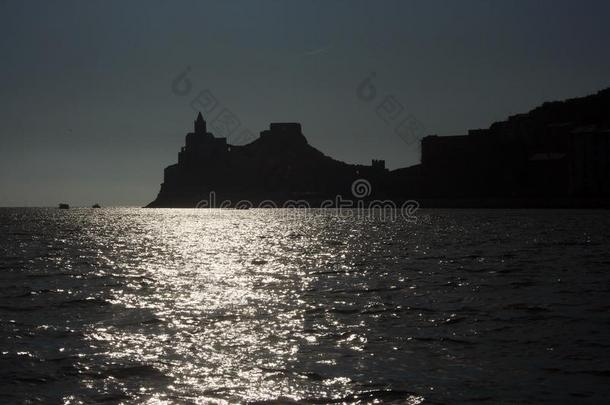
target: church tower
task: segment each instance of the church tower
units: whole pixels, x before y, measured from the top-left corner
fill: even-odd
[[[206,134],[207,130],[206,126],[206,122],[203,118],[203,117],[200,111],[194,123],[194,130],[196,134]]]

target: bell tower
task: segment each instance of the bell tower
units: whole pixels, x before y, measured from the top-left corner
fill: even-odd
[[[207,130],[206,126],[206,122],[203,118],[203,117],[200,111],[195,121],[194,122],[194,130],[196,134],[206,134]]]

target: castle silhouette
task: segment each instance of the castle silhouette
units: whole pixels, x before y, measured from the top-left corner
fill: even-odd
[[[203,115],[199,113],[194,123],[194,131],[186,135],[185,143],[178,155],[178,163],[167,167],[164,172],[164,181],[158,196],[148,207],[194,207],[199,201],[208,197],[213,191],[218,199],[234,201],[246,200],[256,203],[267,200],[280,204],[289,200],[304,200],[314,206],[339,194],[349,196],[351,184],[357,179],[364,178],[381,186],[388,175],[384,160],[373,160],[371,165],[352,165],[332,159],[308,144],[299,123],[271,123],[269,129],[261,132],[259,138],[246,145],[230,145],[225,138],[218,138],[208,131]],[[377,192],[379,196],[383,195],[381,187]]]
[[[247,200],[254,204],[268,199],[279,204],[288,200],[303,200],[313,207],[338,195],[350,198],[352,182],[365,178],[371,185],[371,193],[365,198],[398,201],[417,198],[423,206],[476,207],[610,207],[610,88],[590,96],[545,104],[527,113],[513,116],[486,129],[470,130],[467,135],[443,136],[430,135],[421,140],[421,164],[389,171],[382,160],[372,160],[371,165],[348,164],[329,157],[307,143],[299,123],[273,123],[254,141],[245,145],[233,145],[207,131],[206,122],[200,112],[194,122],[194,131],[187,134],[185,142],[178,155],[178,163],[166,167],[159,195],[147,207],[194,207],[213,191],[218,199],[234,201]]]

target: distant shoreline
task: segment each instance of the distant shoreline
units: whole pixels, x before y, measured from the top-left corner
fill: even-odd
[[[532,198],[448,198],[413,198],[412,200],[418,203],[420,209],[432,208],[453,209],[610,209],[610,199],[604,198],[593,198],[589,199],[581,198],[556,198],[552,199]],[[142,208],[207,208],[209,207],[197,207],[196,204],[170,204],[166,205],[162,204],[151,204]],[[308,208],[320,208],[320,201],[306,201],[310,204]],[[405,200],[391,200],[399,207]],[[253,208],[266,208],[264,207],[257,207],[255,203]],[[234,208],[234,204],[225,208]],[[328,207],[328,209],[334,209],[337,207]],[[222,208],[217,206],[209,208]],[[351,207],[343,207],[348,210]],[[280,201],[277,206],[281,206]]]
[[[529,209],[546,210],[560,209],[579,210],[603,210],[610,209],[610,200],[580,201],[538,201],[534,200],[524,201],[505,200],[495,199],[484,199],[476,201],[472,199],[428,199],[415,199],[420,204],[419,209],[495,209],[518,210]],[[156,209],[207,209],[207,208],[191,206],[148,206],[130,205],[120,206],[115,206],[103,207],[107,209],[135,208]],[[56,206],[0,206],[0,209],[46,209],[59,210]],[[95,210],[87,206],[74,206],[70,210],[79,210],[84,209]],[[322,209],[319,207],[311,206],[309,209]],[[225,209],[234,209],[234,207],[228,207]],[[275,209],[273,208],[259,208],[262,209]],[[219,207],[211,209],[224,209]],[[295,208],[298,209],[308,209],[306,208]],[[330,210],[335,208],[325,208]]]

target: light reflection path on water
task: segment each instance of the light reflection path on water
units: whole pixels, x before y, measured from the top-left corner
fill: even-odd
[[[309,290],[310,272],[321,267],[338,266],[349,272],[350,265],[346,259],[350,241],[358,236],[358,230],[328,244],[321,231],[337,219],[325,215],[309,216],[305,219],[290,217],[278,219],[277,214],[262,210],[254,215],[250,212],[212,210],[166,210],[161,219],[158,210],[137,216],[137,226],[129,215],[125,224],[117,223],[123,229],[110,229],[98,233],[112,239],[97,241],[115,247],[110,261],[134,277],[148,281],[145,289],[115,290],[113,303],[129,308],[149,309],[155,316],[147,333],[131,333],[123,328],[95,327],[91,333],[91,340],[107,345],[109,357],[155,365],[165,375],[172,378],[170,388],[179,396],[204,401],[211,398],[261,400],[283,398],[289,399],[343,397],[353,393],[346,383],[350,379],[344,376],[326,379],[295,369],[301,347],[315,346],[320,330],[305,327],[306,310],[316,310],[316,304],[303,300],[303,292]],[[349,333],[340,345],[356,352],[361,351],[367,337]],[[321,365],[332,364],[335,360],[322,357],[314,361]],[[338,320],[332,320],[333,333],[341,329]]]
[[[434,403],[562,403],[574,398],[601,404],[610,394],[607,381],[610,352],[607,311],[610,300],[610,216],[601,211],[521,210],[434,210],[418,213],[418,223],[341,218],[326,212],[295,219],[278,210],[0,209],[0,403],[89,403],[238,403],[262,401],[314,403],[417,403],[425,400]]]

